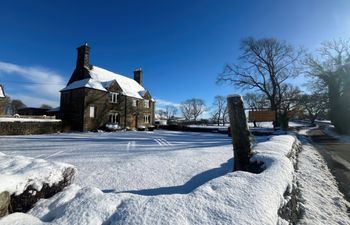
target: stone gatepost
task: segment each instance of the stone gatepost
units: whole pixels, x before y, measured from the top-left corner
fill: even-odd
[[[9,213],[8,210],[10,202],[10,196],[9,192],[5,191],[6,192],[1,192],[0,195],[0,218],[7,215]]]
[[[250,133],[248,129],[248,126],[244,110],[242,97],[239,95],[232,95],[227,97],[228,111],[229,115],[231,132],[232,136],[232,140],[234,153],[234,166],[233,171],[241,170],[245,171],[249,171],[249,161],[252,153],[250,139]]]

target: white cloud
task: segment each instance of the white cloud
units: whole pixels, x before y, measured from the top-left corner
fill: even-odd
[[[176,103],[169,101],[161,99],[154,99],[156,100],[156,104],[157,108],[164,108],[169,105],[177,107],[180,107],[180,104],[178,103]]]
[[[17,98],[22,100],[26,105],[31,106],[39,106],[42,104],[49,104],[54,107],[59,105],[59,99],[60,95],[59,90],[65,86],[65,79],[61,75],[54,71],[46,68],[34,66],[23,66],[5,62],[0,61],[0,77],[5,77],[5,74],[10,74],[18,76],[18,82],[10,83],[4,83],[6,91],[6,86],[10,87],[11,92],[6,94],[13,98]]]
[[[55,107],[59,106],[59,102],[54,100],[50,100],[45,98],[35,97],[19,94],[16,94],[9,96],[13,99],[19,99],[28,106],[32,106],[37,107],[41,106],[43,104],[47,104],[53,107]]]

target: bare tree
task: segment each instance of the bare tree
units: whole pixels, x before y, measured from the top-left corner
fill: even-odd
[[[168,118],[167,115],[166,111],[162,109],[160,109],[156,111],[156,114],[158,114],[160,118],[161,119],[165,119],[166,118],[167,119]]]
[[[269,100],[271,109],[276,112],[277,116],[280,105],[283,100],[282,86],[289,78],[293,78],[299,75],[299,70],[298,61],[303,52],[302,50],[296,50],[290,45],[283,41],[280,41],[273,38],[257,39],[251,37],[241,40],[241,53],[237,63],[232,65],[228,64],[225,67],[223,72],[218,77],[217,82],[228,82],[242,89],[254,89],[262,92],[266,97]],[[277,119],[275,125],[278,125]]]
[[[18,109],[25,108],[26,106],[21,100],[17,99],[13,99],[10,104],[11,106],[12,111],[15,115],[18,111]]]
[[[260,93],[256,93],[250,92],[246,94],[243,99],[244,99],[245,103],[248,105],[250,110],[255,111],[256,111],[264,109],[270,108],[268,101],[265,95]]]
[[[176,106],[172,105],[166,105],[165,111],[167,119],[171,119],[174,118],[178,110],[178,108]]]
[[[323,93],[313,92],[315,93],[309,94],[304,94],[300,96],[299,100],[299,104],[301,107],[301,109],[307,113],[307,116],[313,126],[315,125],[315,121],[318,117],[322,116],[323,118],[326,114],[327,110],[327,96]]]
[[[227,120],[228,114],[227,105],[227,101],[225,97],[223,96],[215,96],[214,100],[213,107],[212,117],[215,122],[216,120],[216,122],[218,126],[222,123],[224,125]]]
[[[222,116],[222,120],[221,118],[222,124],[224,127],[226,123],[227,122],[229,121],[228,108],[228,107],[227,104],[223,111]]]
[[[183,115],[187,121],[191,121],[192,120],[197,121],[198,117],[205,111],[206,107],[204,100],[200,99],[192,98],[193,99],[189,99],[183,102],[182,102],[180,107]]]
[[[298,113],[300,105],[299,104],[300,94],[301,92],[299,88],[295,86],[285,84],[285,85],[282,86],[282,91],[283,99],[280,106],[280,113],[279,111],[281,127],[285,129],[287,129],[289,124],[289,119]]]
[[[350,107],[348,103],[350,95],[350,40],[344,40],[340,39],[322,43],[318,51],[319,58],[309,54],[306,58],[305,62],[308,67],[307,73],[311,77],[316,78],[323,87],[327,89],[328,99],[329,100],[330,118],[336,129],[341,133],[350,133]]]
[[[42,104],[40,107],[40,108],[45,109],[52,109],[52,106],[51,106],[47,104]]]
[[[6,98],[0,99],[0,115],[3,114],[12,114],[11,98],[8,96],[4,97]]]

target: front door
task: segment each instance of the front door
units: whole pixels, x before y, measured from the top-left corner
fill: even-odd
[[[132,128],[138,129],[137,128],[138,125],[136,124],[138,123],[137,119],[137,115],[135,115],[137,114],[133,115],[132,124]]]

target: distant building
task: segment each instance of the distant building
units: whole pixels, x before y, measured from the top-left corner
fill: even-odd
[[[5,113],[7,101],[6,102],[6,97],[3,86],[0,83],[0,115],[4,115]]]
[[[134,80],[129,78],[89,64],[89,55],[90,47],[85,44],[77,48],[78,52],[76,67],[66,87],[61,90],[60,111],[60,116],[63,122],[63,130],[71,130],[86,131],[104,127],[108,124],[116,125],[121,128],[127,128],[136,129],[142,126],[146,127],[154,124],[155,106],[155,102],[150,93],[142,85],[142,70],[137,68],[134,72]]]

